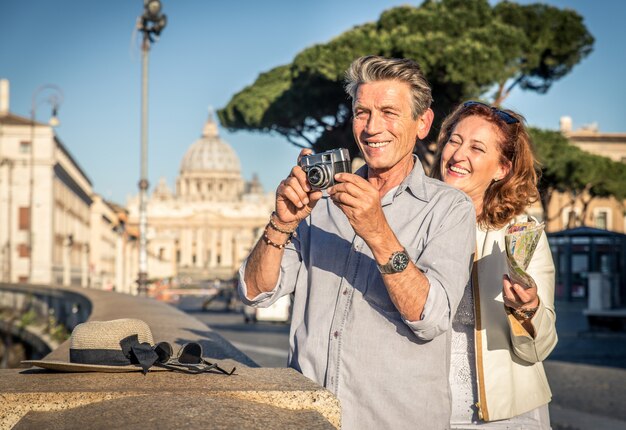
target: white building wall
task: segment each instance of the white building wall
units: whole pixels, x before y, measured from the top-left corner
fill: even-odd
[[[55,164],[63,165],[68,175],[83,191],[87,196],[91,194],[91,185],[71,160],[59,149],[52,128],[43,124],[37,124],[33,127],[29,121],[20,117],[13,116],[11,122],[0,116],[0,224],[0,279],[11,282],[27,282],[47,284],[54,284],[65,280],[77,286],[86,283],[87,265],[86,261],[89,225],[89,203],[84,201],[69,208],[75,216],[72,220],[78,224],[72,229],[76,235],[73,247],[66,256],[58,246],[62,232],[58,228],[65,227],[59,218],[58,178],[55,173]],[[32,223],[32,235],[30,226],[20,226],[20,208],[30,209],[32,200],[33,206],[30,212]],[[60,263],[65,260],[71,266],[66,270]]]

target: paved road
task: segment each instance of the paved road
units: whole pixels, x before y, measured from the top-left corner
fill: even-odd
[[[211,305],[207,311],[202,310],[201,303],[197,299],[187,298],[182,300],[178,307],[206,324],[216,331],[261,366],[266,367],[286,367],[289,344],[288,340],[289,328],[288,324],[264,322],[253,324],[245,324],[242,312],[225,311],[224,303],[220,302]]]
[[[544,363],[554,398],[549,406],[554,430],[613,430],[626,429],[626,333],[601,333],[591,332],[582,313],[586,304],[580,303],[556,302],[558,343],[548,360]]]
[[[553,396],[550,408],[553,430],[613,430],[626,429],[626,334],[591,333],[582,314],[583,304],[562,302],[557,304],[557,330],[559,334],[559,343],[545,364]],[[269,323],[245,324],[242,313],[224,312],[222,303],[213,305],[206,311],[202,311],[199,302],[189,299],[180,303],[179,307],[213,328],[261,366],[272,367],[285,367],[288,345],[288,325]]]

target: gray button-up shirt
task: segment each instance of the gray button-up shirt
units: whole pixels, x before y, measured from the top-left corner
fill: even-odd
[[[262,293],[250,301],[245,298],[247,289],[244,282],[245,262],[240,270],[240,294],[245,303],[254,306],[268,306],[285,294],[294,294],[290,335],[289,365],[333,392],[342,404],[342,429],[399,429],[404,428],[443,429],[448,427],[451,407],[448,380],[450,353],[450,323],[468,280],[475,243],[475,213],[471,201],[465,194],[425,175],[418,159],[411,173],[400,186],[386,194],[381,202],[387,220],[398,239],[430,281],[430,289],[421,321],[406,321],[391,300],[370,249],[354,232],[346,217],[327,195],[320,200],[308,218],[302,221],[292,244],[286,248],[277,285],[272,292]],[[365,175],[366,167],[357,174]]]

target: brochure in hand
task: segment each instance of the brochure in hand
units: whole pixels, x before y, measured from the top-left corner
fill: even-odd
[[[536,285],[532,278],[526,271],[539,242],[542,233],[545,227],[544,223],[538,223],[530,219],[526,222],[522,222],[516,223],[508,227],[505,236],[505,241],[507,258],[507,262],[509,269],[509,276],[513,282],[529,287]]]

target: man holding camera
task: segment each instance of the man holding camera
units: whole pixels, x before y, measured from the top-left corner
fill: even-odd
[[[354,174],[343,172],[345,153],[338,151],[310,156],[303,150],[298,164],[276,190],[276,206],[263,235],[240,270],[240,294],[245,304],[266,307],[285,294],[294,294],[290,340],[289,365],[333,392],[341,401],[343,429],[415,427],[441,429],[449,427],[450,395],[448,386],[450,323],[467,283],[475,242],[475,216],[472,203],[463,193],[425,176],[420,162],[412,153],[416,140],[425,138],[432,124],[431,91],[418,65],[414,61],[370,56],[356,59],[346,73],[346,91],[352,99],[354,136],[367,164]],[[333,179],[319,184],[320,171],[330,171]]]

